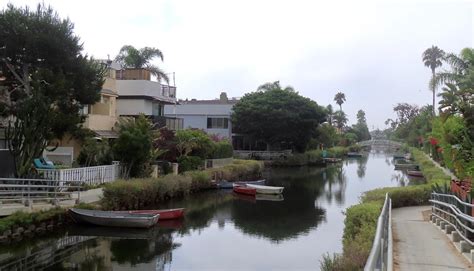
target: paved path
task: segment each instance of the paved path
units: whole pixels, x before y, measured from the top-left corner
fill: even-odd
[[[392,212],[392,218],[394,246],[394,269],[403,271],[407,270],[420,270],[424,271],[439,270],[474,270],[473,266],[458,252],[447,236],[428,221],[423,219],[422,211],[429,211],[432,206],[415,206],[393,209]]]
[[[31,208],[19,203],[7,204],[0,204],[0,217],[9,215],[17,211],[32,212],[30,211],[46,210],[55,207],[55,206],[49,203],[45,202],[35,202]],[[96,188],[98,189],[93,189],[85,191],[80,192],[80,201],[86,203],[90,203],[94,202],[99,201],[102,195],[102,188]],[[78,197],[77,193],[72,193],[72,200],[66,200],[58,202],[60,207],[67,208],[74,206],[76,202],[77,197]]]

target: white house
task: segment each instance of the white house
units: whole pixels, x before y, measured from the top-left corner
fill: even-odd
[[[194,99],[190,100],[181,100],[175,105],[165,105],[164,114],[167,117],[183,118],[183,128],[195,128],[204,130],[209,134],[214,134],[227,139],[232,140],[232,130],[231,115],[233,106],[238,100],[234,98],[232,99],[228,99],[226,93],[222,92],[219,99],[211,100],[198,100]]]
[[[176,104],[176,87],[172,86],[164,85],[159,82],[150,80],[150,72],[144,69],[125,69],[117,71],[117,79],[116,83],[118,92],[117,105],[117,112],[119,116],[136,116],[143,114],[150,118],[158,128],[166,126],[170,129],[175,130],[182,129],[183,123],[181,119],[171,118],[164,117],[164,108],[166,104]]]

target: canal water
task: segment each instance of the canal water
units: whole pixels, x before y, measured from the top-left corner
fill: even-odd
[[[170,202],[159,208],[178,207],[187,207],[187,215],[183,221],[168,221],[148,230],[103,228],[99,227],[76,226],[35,239],[1,246],[0,251],[0,270],[142,270],[318,270],[321,258],[325,253],[342,252],[343,212],[347,207],[356,204],[364,191],[380,187],[409,185],[418,181],[407,178],[402,172],[394,171],[392,155],[381,152],[371,152],[367,157],[345,160],[341,163],[322,168],[318,167],[284,168],[269,169],[265,174],[268,184],[286,187],[283,195],[250,197],[234,195],[231,191],[219,190],[196,194],[184,199]]]

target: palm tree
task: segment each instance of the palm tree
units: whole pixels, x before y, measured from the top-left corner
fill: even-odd
[[[442,65],[442,61],[441,61],[444,57],[445,54],[444,51],[433,45],[432,47],[425,50],[422,55],[422,59],[424,63],[425,66],[430,68],[432,72],[432,79],[433,81],[436,76],[436,71],[435,73],[436,68],[441,67]],[[430,84],[432,92],[433,102],[433,115],[435,115],[435,104],[436,86],[431,84]]]
[[[163,54],[159,49],[151,47],[146,47],[138,49],[130,45],[124,45],[120,50],[119,54],[116,56],[115,60],[121,64],[123,68],[134,68],[138,69],[142,68],[148,70],[152,75],[156,76],[158,81],[163,80],[168,83],[169,79],[165,72],[157,66],[150,63],[153,59],[157,57],[163,61]]]
[[[274,82],[269,82],[259,86],[257,90],[260,91],[278,90],[290,91],[293,92],[295,91],[293,87],[289,86],[288,86],[283,89],[282,88],[278,80]]]
[[[335,121],[337,128],[340,130],[338,131],[342,131],[342,127],[343,129],[347,122],[348,121],[347,116],[342,110],[341,110],[334,112],[334,123]]]
[[[439,102],[440,106],[440,109],[449,108],[448,110],[447,110],[450,115],[456,114],[454,113],[458,112],[460,99],[459,94],[459,90],[457,86],[451,83],[446,83],[446,87],[442,87],[442,92],[437,95],[442,98]]]
[[[331,125],[332,127],[333,123],[333,117],[334,113],[333,108],[331,104],[329,104],[326,108],[327,116],[328,116],[327,120],[330,126]]]
[[[464,76],[465,78],[467,74],[474,69],[474,48],[464,48],[459,55],[451,53],[447,54],[444,59],[451,67],[451,71],[438,72],[433,80],[431,85],[437,87],[447,82],[452,83],[454,82],[458,84],[462,82]],[[465,87],[471,87],[471,84]]]
[[[346,100],[345,94],[341,92],[339,92],[335,95],[334,100],[335,102],[336,100],[336,102],[340,107],[340,111],[342,111],[342,105]]]

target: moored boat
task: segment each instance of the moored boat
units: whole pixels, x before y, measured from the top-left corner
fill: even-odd
[[[338,158],[324,158],[323,160],[328,163],[337,163],[342,161],[342,159]]]
[[[281,194],[283,191],[284,187],[279,187],[262,185],[258,185],[248,184],[247,187],[254,188],[256,189],[256,193],[265,194]]]
[[[256,195],[256,190],[257,189],[246,186],[234,185],[233,190],[236,193],[248,195]]]
[[[347,157],[351,157],[355,158],[362,157],[362,154],[361,153],[353,152],[348,152],[347,155]]]
[[[96,225],[100,226],[119,227],[142,228],[148,228],[156,224],[160,216],[159,214],[129,213],[118,213],[111,211],[88,210],[84,209],[71,208],[69,211],[74,220],[79,223],[87,223]]]
[[[253,181],[236,182],[234,182],[235,185],[244,186],[249,184],[260,185],[264,185],[266,180],[264,179],[261,180]]]
[[[407,170],[407,175],[417,177],[423,177],[423,173],[421,171],[415,170]]]
[[[405,155],[403,154],[394,154],[393,157],[395,159],[405,159]]]
[[[184,208],[177,208],[173,209],[169,209],[151,210],[141,210],[121,211],[116,211],[116,213],[120,213],[139,214],[158,214],[160,215],[159,220],[165,220],[182,218],[184,215]]]
[[[420,167],[416,164],[400,163],[396,163],[395,165],[395,169],[409,169],[418,170],[419,168]]]
[[[232,189],[233,187],[233,183],[228,181],[223,180],[221,181],[216,182],[216,185],[218,189]]]

